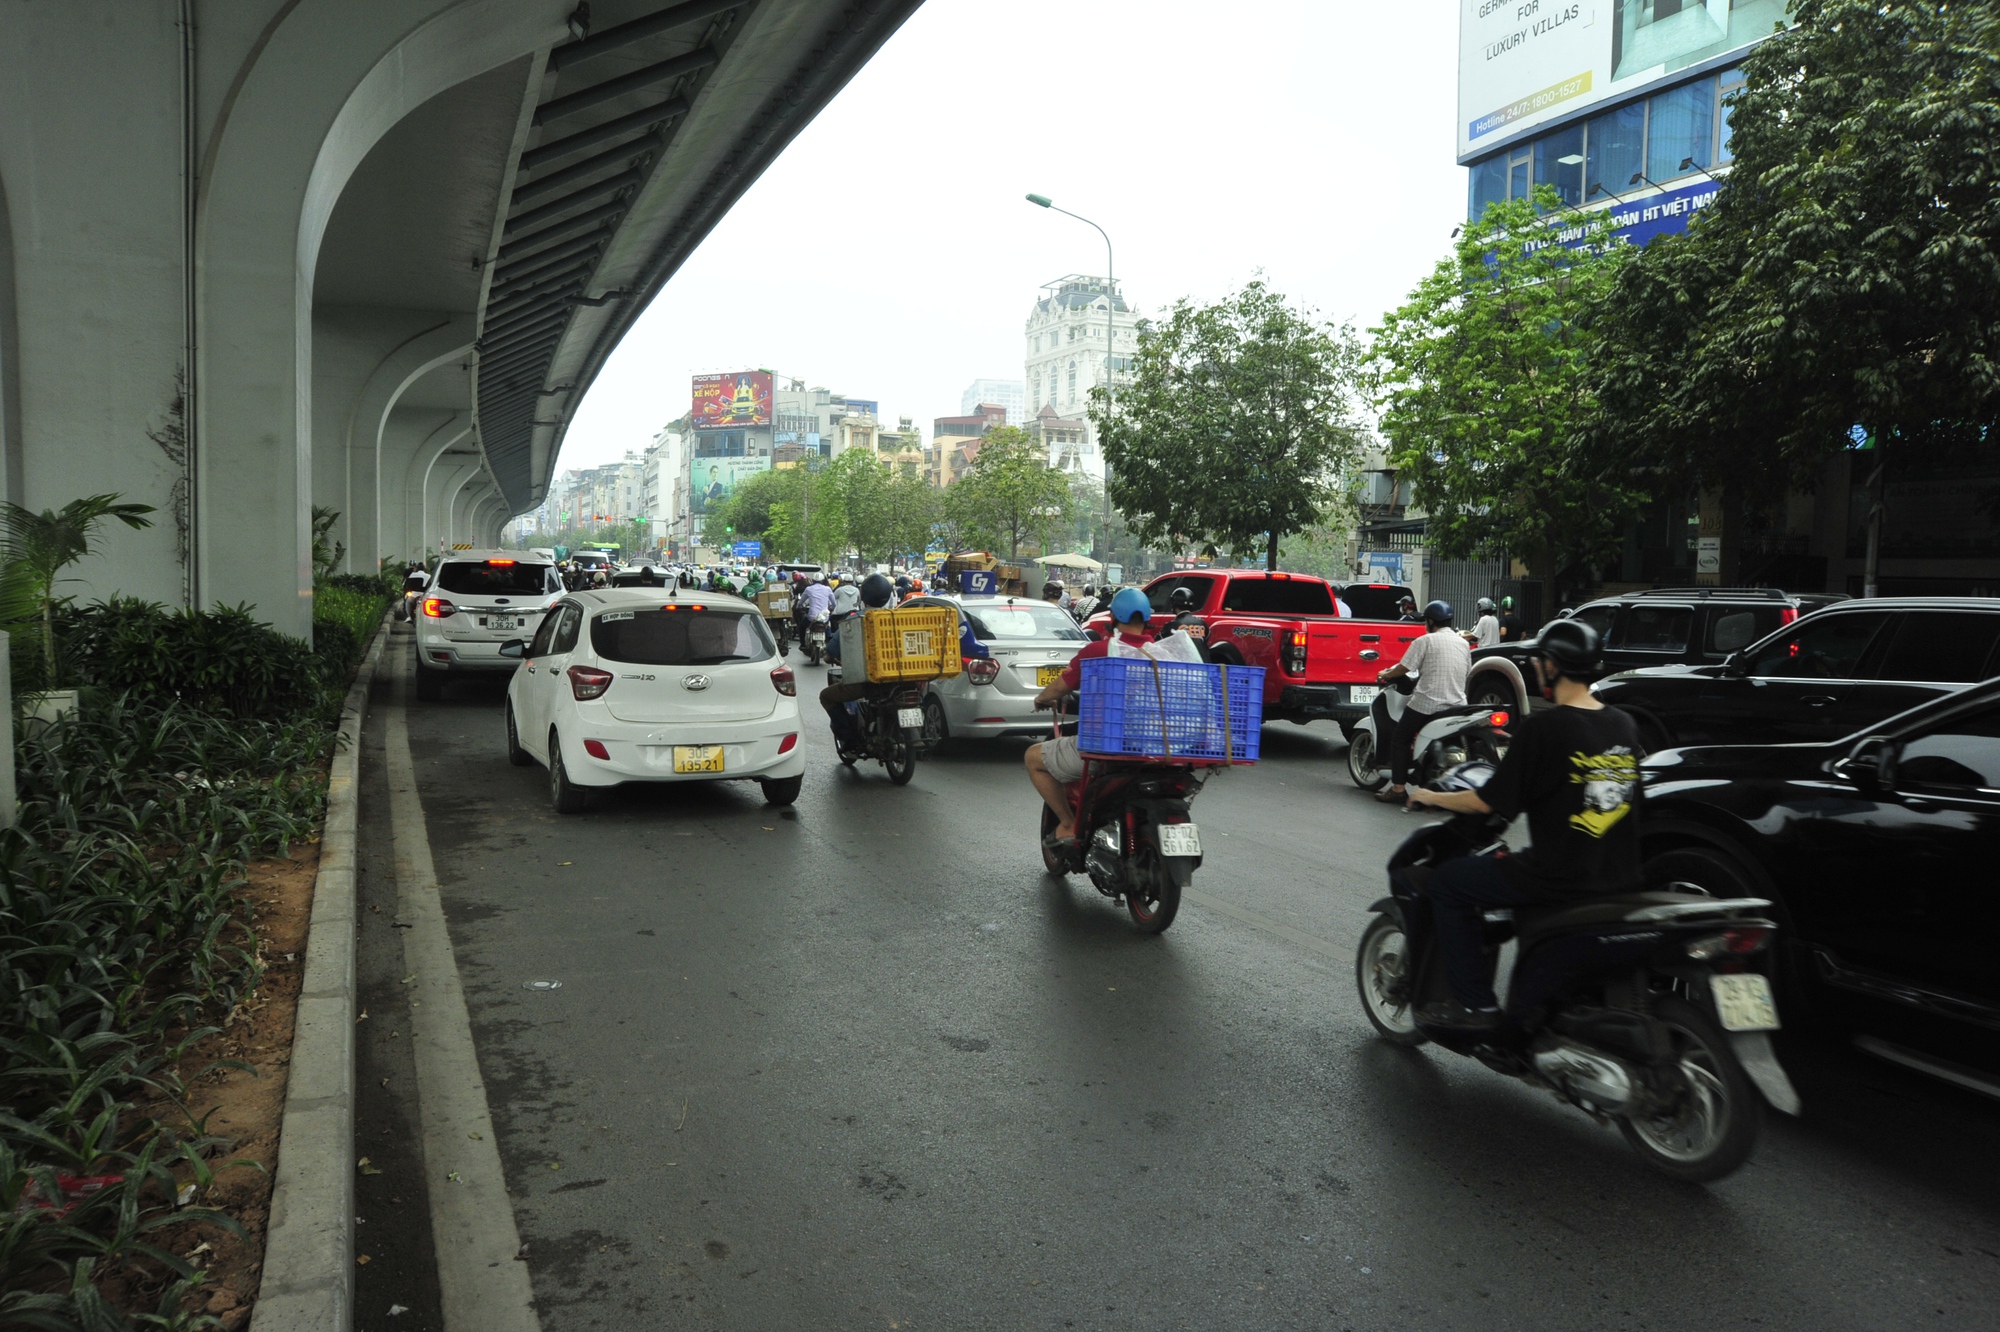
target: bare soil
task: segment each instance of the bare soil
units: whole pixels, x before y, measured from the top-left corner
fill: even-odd
[[[221,1030],[198,1044],[180,1064],[187,1114],[166,1098],[138,1109],[185,1136],[200,1130],[229,1142],[209,1160],[216,1173],[212,1186],[189,1203],[228,1214],[244,1228],[241,1238],[206,1223],[168,1228],[155,1240],[205,1272],[206,1279],[191,1300],[191,1308],[217,1316],[229,1332],[247,1326],[258,1289],[287,1083],[319,852],[317,840],[294,848],[290,857],[256,862],[247,867],[247,883],[239,892],[264,972],[254,991],[232,1013]],[[150,1280],[129,1268],[124,1282],[106,1281],[105,1295],[127,1312],[153,1311],[168,1280],[157,1269]],[[222,1060],[250,1066],[211,1067]]]

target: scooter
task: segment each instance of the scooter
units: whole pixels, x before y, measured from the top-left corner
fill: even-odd
[[[1501,1028],[1479,1033],[1422,1026],[1421,1005],[1449,998],[1425,887],[1434,868],[1461,855],[1505,855],[1504,822],[1491,815],[1460,814],[1412,833],[1389,860],[1391,895],[1375,902],[1357,948],[1356,975],[1363,1011],[1384,1040],[1406,1047],[1431,1042],[1552,1093],[1602,1124],[1615,1123],[1630,1146],[1655,1170],[1697,1183],[1722,1178],[1747,1160],[1760,1130],[1762,1100],[1786,1114],[1798,1114],[1800,1102],[1769,1041],[1779,1022],[1769,980],[1758,968],[1777,927],[1762,913],[1773,904],[1762,898],[1715,899],[1695,891],[1652,891],[1485,911],[1487,966],[1496,967],[1501,944],[1511,939],[1517,946]],[[1492,775],[1492,765],[1472,762],[1448,774],[1431,789],[1478,790]]]
[[[802,646],[809,663],[816,667],[823,663],[826,651],[828,632],[828,621],[824,619],[812,619],[807,622],[803,633]]]
[[[853,768],[862,757],[882,761],[893,784],[900,786],[912,781],[918,758],[929,751],[933,742],[927,738],[922,699],[922,683],[902,683],[865,684],[865,697],[846,704],[861,737],[861,748],[857,750],[838,745],[836,753],[843,764]],[[843,678],[837,670],[828,672],[828,685],[839,685]]]
[[[1058,818],[1044,803],[1040,828],[1045,869],[1056,879],[1083,872],[1102,895],[1124,904],[1135,926],[1147,934],[1162,934],[1174,921],[1183,895],[1202,859],[1199,830],[1190,818],[1189,806],[1221,762],[1176,759],[1135,761],[1086,760],[1083,778],[1068,787],[1078,837],[1066,848],[1050,842]],[[1056,734],[1065,730],[1058,716]]]
[[[1410,777],[1419,785],[1430,783],[1455,766],[1474,761],[1496,762],[1503,756],[1512,717],[1506,710],[1470,704],[1440,712],[1419,731],[1414,741]],[[1350,776],[1356,786],[1370,793],[1384,788],[1391,776],[1388,746],[1417,682],[1408,676],[1384,687],[1376,705],[1350,732],[1347,759]]]

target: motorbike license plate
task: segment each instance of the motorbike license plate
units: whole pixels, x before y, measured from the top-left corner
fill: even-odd
[[[678,745],[673,747],[673,770],[677,773],[719,773],[724,771],[724,751],[722,745]]]
[[[1046,665],[1037,668],[1036,675],[1036,681],[1038,688],[1045,688],[1056,681],[1061,675],[1064,667],[1056,665]]]
[[[1372,703],[1379,694],[1379,686],[1358,686],[1349,686],[1349,701],[1353,703]]]
[[[1165,856],[1186,857],[1200,856],[1201,852],[1197,828],[1193,823],[1163,824],[1158,826],[1161,854]]]
[[[899,708],[897,712],[898,726],[905,728],[921,728],[924,723],[924,716],[921,708]]]
[[[1754,973],[1711,976],[1712,993],[1721,1025],[1728,1031],[1756,1031],[1777,1029],[1780,1025],[1769,982],[1766,977]]]

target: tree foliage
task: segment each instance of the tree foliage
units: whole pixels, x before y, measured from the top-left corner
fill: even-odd
[[[153,506],[122,501],[118,495],[109,493],[76,498],[59,510],[35,511],[11,502],[0,503],[0,550],[4,551],[5,566],[0,568],[0,627],[17,634],[32,624],[41,644],[44,687],[55,688],[61,682],[53,617],[65,599],[56,592],[64,570],[92,553],[92,541],[104,522],[112,519],[134,529],[150,528]]]
[[[1538,576],[1554,578],[1563,566],[1591,563],[1617,546],[1626,520],[1645,495],[1627,466],[1594,451],[1583,430],[1596,408],[1589,375],[1598,340],[1587,324],[1588,313],[1606,298],[1634,251],[1610,240],[1607,217],[1547,217],[1561,205],[1554,190],[1543,186],[1535,198],[1496,203],[1462,230],[1454,248],[1375,332],[1370,368],[1392,464],[1412,485],[1412,499],[1427,515],[1429,543],[1440,554],[1456,558],[1497,547],[1524,560]]]
[[[1033,537],[1045,554],[1051,537],[1066,532],[1074,518],[1074,498],[1066,476],[1048,467],[1044,446],[1024,428],[1003,425],[988,433],[968,474],[946,490],[943,508],[955,542],[961,546],[1004,547],[1016,558],[1025,539]]]
[[[1162,324],[1141,334],[1130,384],[1109,401],[1101,388],[1092,391],[1090,411],[1105,448],[1111,498],[1143,542],[1160,545],[1200,544],[1212,550],[1259,551],[1275,569],[1282,537],[1316,525],[1338,498],[1342,478],[1358,462],[1369,432],[1355,409],[1361,346],[1352,328],[1320,323],[1259,280],[1215,305],[1178,301]]]
[[[1599,393],[1606,408],[1599,434],[1647,446],[1651,461],[1694,484],[1731,487],[1750,501],[1774,499],[1789,487],[1808,487],[1858,423],[1880,439],[1933,452],[1989,448],[2000,400],[1995,354],[2000,331],[2000,161],[2000,12],[1995,6],[1919,0],[1798,0],[1793,28],[1762,43],[1744,61],[1745,84],[1731,110],[1733,165],[1713,202],[1683,235],[1657,239],[1620,276],[1604,306]]]

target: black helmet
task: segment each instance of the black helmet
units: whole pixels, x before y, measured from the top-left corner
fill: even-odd
[[[1169,599],[1171,609],[1177,612],[1185,612],[1192,609],[1195,600],[1193,590],[1184,585],[1175,588],[1170,595]]]
[[[909,590],[911,582],[907,575],[900,575],[895,578],[894,583],[896,590],[900,592]]]
[[[1588,682],[1602,675],[1604,667],[1601,636],[1591,625],[1577,619],[1559,619],[1544,627],[1536,642],[1535,649],[1538,656],[1551,660],[1563,675],[1579,681]]]
[[[1427,626],[1434,628],[1450,626],[1455,618],[1454,607],[1447,601],[1439,599],[1427,603],[1423,611],[1423,617]]]
[[[885,608],[894,596],[894,585],[888,577],[880,573],[874,573],[863,579],[860,585],[861,599],[864,605],[875,608]]]

